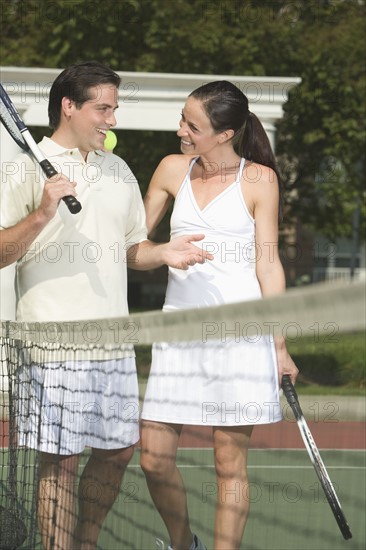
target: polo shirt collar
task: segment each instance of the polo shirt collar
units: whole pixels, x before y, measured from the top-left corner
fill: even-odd
[[[48,137],[44,136],[42,140],[39,144],[40,147],[45,156],[59,156],[67,154],[71,154],[80,155],[80,151],[76,148],[72,149],[63,147]],[[105,152],[101,150],[97,150],[95,151],[91,151],[88,156],[88,160],[90,161],[90,156],[92,159],[95,155],[98,156],[105,156]]]

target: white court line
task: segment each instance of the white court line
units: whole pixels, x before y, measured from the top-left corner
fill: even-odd
[[[301,466],[271,465],[261,465],[257,466],[253,465],[246,466],[249,469],[287,469],[285,470],[292,469],[308,469],[313,470],[313,466],[309,465]],[[366,470],[366,466],[327,466],[327,470]],[[198,465],[177,464],[178,468],[214,468],[214,465],[208,465],[204,464]],[[140,465],[132,465],[134,464],[128,466],[128,468],[140,468]]]
[[[306,452],[305,446],[304,448],[270,448],[250,448],[249,451],[252,455],[253,452],[263,452],[280,451],[285,452],[289,451],[294,452]],[[362,449],[358,448],[357,449],[347,448],[320,448],[319,450],[322,452],[360,452],[365,453],[366,449]],[[180,447],[178,450],[179,452],[184,451],[207,451],[212,452],[214,448],[208,447],[203,448],[195,447]]]

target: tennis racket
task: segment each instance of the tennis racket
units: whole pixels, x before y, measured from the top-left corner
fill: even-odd
[[[282,380],[282,387],[287,401],[293,412],[306,448],[325,494],[343,537],[347,540],[352,538],[352,534],[331,481],[314,440],[302,412],[296,391],[292,383],[289,375],[283,375]]]
[[[49,178],[57,174],[57,172],[50,162],[46,159],[31,135],[29,131],[19,115],[7,93],[0,83],[0,119],[3,124],[11,136],[20,148],[27,152],[30,151],[41,167],[47,178]],[[81,204],[74,196],[69,195],[62,198],[71,213],[76,214],[81,210]]]

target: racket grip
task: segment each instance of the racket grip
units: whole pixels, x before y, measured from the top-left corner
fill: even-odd
[[[62,198],[71,213],[74,214],[79,213],[82,208],[81,204],[73,195],[69,195]],[[53,166],[48,159],[45,159],[40,162],[40,164],[47,178],[49,178],[57,174],[57,172]]]
[[[290,375],[286,374],[282,376],[282,388],[286,395],[293,396],[293,398],[297,400],[298,398],[296,391],[291,381]]]
[[[297,394],[295,389],[292,383],[289,375],[282,375],[282,381],[281,385],[287,400],[294,414],[296,419],[300,418],[302,415],[302,411],[299,403]]]
[[[69,210],[72,214],[77,214],[82,208],[81,204],[74,196],[70,195],[69,195],[62,198]]]

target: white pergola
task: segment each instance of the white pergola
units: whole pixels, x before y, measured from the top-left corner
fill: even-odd
[[[119,72],[122,80],[119,92],[119,108],[116,113],[117,121],[117,129],[174,131],[178,129],[180,112],[189,93],[202,84],[214,80],[230,80],[240,88],[248,97],[251,109],[261,120],[274,147],[275,140],[275,124],[283,115],[283,105],[287,100],[289,90],[300,82],[301,78],[287,77],[264,77],[167,73]],[[48,126],[47,106],[50,86],[62,69],[7,67],[0,67],[0,77],[2,83],[25,122],[29,126]],[[2,129],[1,138],[8,143],[2,152],[2,159],[11,158],[14,150],[10,145]]]
[[[301,78],[291,77],[266,77],[164,73],[118,72],[122,80],[119,92],[119,108],[116,112],[117,129],[136,130],[177,131],[180,117],[180,112],[189,93],[202,84],[215,80],[229,80],[238,86],[248,97],[251,109],[260,119],[274,149],[275,145],[275,124],[283,115],[283,105],[287,100],[289,90],[301,82]],[[47,107],[49,91],[53,81],[63,69],[10,67],[0,67],[0,80],[27,126],[48,127]],[[14,319],[13,267],[0,271],[1,293],[0,319]],[[10,161],[20,150],[0,124],[0,162]]]

